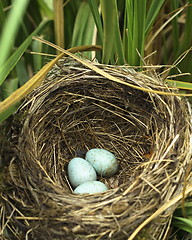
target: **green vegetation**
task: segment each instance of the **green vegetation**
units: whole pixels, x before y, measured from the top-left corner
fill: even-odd
[[[157,71],[161,73],[162,78],[170,78],[170,85],[177,79],[176,86],[188,92],[192,90],[191,78],[192,68],[192,34],[191,27],[192,5],[192,0],[187,1],[183,0],[114,0],[89,0],[85,1],[81,0],[35,0],[31,1],[27,0],[0,0],[0,102],[5,99],[30,79],[38,71],[59,52],[49,46],[38,41],[32,40],[33,36],[37,35],[66,49],[84,45],[102,45],[102,51],[83,53],[83,56],[90,59],[96,57],[99,62],[109,64],[128,64],[145,70],[146,66],[156,65]],[[178,210],[174,219],[175,226],[192,233],[192,220],[190,216],[183,218],[182,214]],[[18,107],[19,103],[15,102],[12,106],[8,108],[3,112],[0,111],[0,121],[2,121],[15,112]],[[31,52],[37,52],[46,54],[46,57],[42,54],[31,54]],[[192,207],[187,205],[187,211],[191,211]]]

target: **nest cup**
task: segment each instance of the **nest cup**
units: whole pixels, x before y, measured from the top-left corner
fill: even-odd
[[[116,82],[108,79],[70,58],[62,58],[49,73],[42,84],[30,94],[14,118],[10,138],[11,145],[14,150],[9,161],[4,164],[8,175],[4,181],[4,189],[2,193],[2,210],[4,218],[1,223],[5,222],[3,234],[11,239],[126,239],[150,216],[163,205],[183,190],[183,184],[191,156],[191,116],[190,107],[187,101],[176,96],[160,95],[154,92],[148,92],[133,88],[127,84],[131,84],[151,90],[171,92],[161,79],[131,70],[125,66],[109,66],[96,63],[91,63],[122,82]],[[78,156],[83,157],[88,150],[94,148],[103,148],[115,154],[119,164],[119,170],[115,175],[109,178],[97,178],[109,186],[109,190],[104,193],[76,195],[70,185],[67,174],[67,165],[72,158]],[[179,203],[176,203],[163,212],[141,229],[135,239],[164,239],[167,235],[172,214]],[[3,150],[1,154],[3,159]]]

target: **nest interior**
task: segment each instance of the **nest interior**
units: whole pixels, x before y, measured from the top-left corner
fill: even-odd
[[[4,236],[9,232],[16,240],[26,236],[30,239],[128,239],[137,227],[167,201],[182,191],[185,174],[191,158],[191,115],[189,105],[187,101],[176,96],[159,95],[153,92],[147,92],[130,87],[127,82],[146,89],[167,92],[172,91],[158,78],[149,76],[130,70],[125,66],[121,67],[102,65],[97,63],[93,64],[121,81],[120,83],[109,80],[92,70],[69,58],[63,58],[50,72],[42,84],[30,94],[13,120],[10,141],[14,149],[8,164],[5,164],[8,175],[5,182],[6,190],[2,191],[3,212],[4,219],[1,224],[6,221],[6,216],[10,219],[4,228]],[[119,163],[119,169],[116,175],[109,178],[98,177],[98,179],[108,185],[110,190],[104,193],[75,195],[68,180],[67,171],[68,162],[75,156],[83,157],[88,150],[94,148],[103,148],[115,154]],[[141,239],[162,239],[166,235],[171,216],[176,206],[175,204],[143,229],[136,238]]]

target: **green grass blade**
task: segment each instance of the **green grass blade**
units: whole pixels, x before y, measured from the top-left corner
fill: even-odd
[[[114,25],[115,27],[116,11],[115,13],[116,0],[111,0],[110,2],[107,0],[100,0],[101,6],[101,10],[103,21],[103,32],[104,30],[103,37],[103,51],[102,62],[106,64],[108,64],[110,60],[114,59],[113,58],[114,52],[114,40],[115,30]]]
[[[124,36],[125,37],[124,41],[125,47],[127,44],[126,51],[127,49],[126,58],[128,64],[133,65],[139,65],[141,64],[141,60],[139,54],[138,56],[137,49],[140,54],[142,57],[144,52],[145,34],[145,28],[146,8],[146,0],[141,1],[137,0],[126,0],[126,4],[125,9],[126,18],[124,30],[125,31]]]
[[[119,25],[119,21],[117,5],[115,7],[115,17],[116,15],[115,24],[115,35],[114,40],[115,50],[116,55],[117,53],[116,59],[117,57],[117,64],[120,65],[118,64],[122,65],[126,63],[124,54],[123,45],[120,32]]]
[[[21,58],[18,62],[15,67],[16,71],[16,75],[18,78],[19,86],[21,86],[28,81],[29,77],[29,76],[26,69],[25,62],[23,58]],[[3,81],[6,82],[8,81]]]
[[[137,45],[136,47],[142,58],[144,57],[144,53],[145,39],[145,29],[146,11],[146,6],[147,2],[148,1],[144,0],[141,2],[140,0],[136,0],[138,1],[135,1],[136,7],[136,15],[135,13],[136,19],[134,20],[136,24],[135,25],[134,31],[138,31],[137,35],[138,37]],[[139,65],[142,65],[142,59],[140,59],[140,56],[136,55],[138,56],[138,60],[137,61]]]
[[[178,227],[190,233],[192,233],[192,217],[186,218],[178,217],[174,217],[175,221],[173,221],[173,224]]]
[[[65,34],[64,32],[65,37],[64,42],[65,40],[65,46],[66,48],[70,48],[71,46],[72,38],[74,31],[74,25],[77,15],[77,13],[81,3],[79,0],[75,0],[77,1],[68,1],[68,2],[64,7],[64,24]]]
[[[128,57],[128,35],[129,33],[127,27],[128,19],[127,21],[127,16],[126,12],[127,14],[126,8],[126,4],[125,7],[125,12],[124,17],[123,32],[123,41],[122,39],[123,45],[124,53],[126,61],[127,61]]]
[[[192,30],[191,26],[192,14],[192,0],[190,0],[189,3],[190,4],[187,8],[186,18],[185,22],[184,27],[183,39],[181,40],[179,49],[178,54],[177,56],[181,55],[181,54],[189,49],[191,50],[188,53],[178,66],[181,71],[183,72],[190,73],[191,75],[185,77],[186,81],[192,81],[192,61],[191,62],[192,56],[192,52],[191,48],[192,44]]]
[[[170,86],[175,87],[179,89],[192,90],[192,83],[180,81],[170,80],[165,81],[170,85]]]
[[[93,32],[95,25],[93,17],[88,3],[86,2],[82,2],[78,11],[77,16],[75,22],[73,35],[72,39],[72,43],[71,45],[72,47],[84,45],[91,45],[93,40]],[[91,57],[91,52],[86,52],[88,53],[84,53],[82,54],[90,59]]]
[[[37,0],[37,3],[38,1],[40,11],[43,17],[48,18],[49,20],[53,19],[53,11],[54,10],[50,9],[49,3],[42,0]],[[50,3],[50,0],[49,1]]]
[[[18,88],[18,78],[14,79],[10,79],[2,84],[1,91],[2,99],[0,100],[2,100],[8,97],[13,92]],[[8,109],[2,113],[0,113],[0,122],[4,121],[7,118],[16,111],[19,105],[19,103],[16,103],[16,104],[12,106]]]
[[[178,51],[179,47],[179,35],[178,20],[178,16],[176,16],[172,21],[173,37],[173,52],[176,53]],[[171,7],[172,11],[174,11],[179,8],[179,4],[177,0],[172,0],[171,3]]]
[[[3,3],[4,2],[0,1],[0,29],[1,31],[5,21],[5,16],[3,7]]]
[[[154,0],[150,2],[152,3],[151,4],[148,11],[146,18],[146,23],[145,34],[148,34],[148,32],[150,29],[161,8],[165,1],[166,0]]]
[[[40,71],[39,70],[42,66],[43,65],[42,60],[43,62],[43,57],[41,55],[37,54],[33,54],[33,60],[34,72]],[[39,53],[43,52],[43,44],[41,42],[37,41],[33,41],[31,44],[32,48],[32,51],[35,52],[39,52]]]
[[[103,29],[101,20],[100,15],[98,10],[98,6],[96,1],[94,0],[88,0],[89,6],[93,16],[97,29],[100,39],[101,45],[103,42]]]
[[[16,34],[21,22],[22,18],[24,14],[29,1],[30,0],[15,0],[14,2],[13,0],[13,5],[9,15],[5,23],[0,41],[0,51],[1,55],[0,62],[0,66],[6,61],[9,55],[15,39],[16,38]]]
[[[87,25],[87,21],[88,21],[90,9],[89,8],[89,4],[88,6],[87,2],[83,1],[80,6],[76,17],[74,28],[72,40],[71,47],[78,46],[82,45],[82,41],[85,29]]]
[[[183,41],[181,45],[180,44],[181,48],[180,53],[184,52],[186,50],[191,47],[192,43],[192,28],[191,24],[192,18],[192,0],[189,1],[190,6],[187,7],[186,22],[185,20],[184,31]]]
[[[0,113],[0,124],[2,122],[10,116],[15,112],[16,112],[17,108],[18,110],[19,104],[20,103],[16,103],[16,104],[12,106],[8,109],[2,113]]]
[[[126,38],[125,40],[127,45],[127,51],[126,55],[127,59],[126,59],[128,64],[133,65],[134,65],[133,57],[134,55],[133,51],[134,47],[133,35],[133,15],[134,17],[133,10],[133,4],[134,4],[132,0],[126,0],[125,14],[126,14],[125,32]]]
[[[30,35],[29,36],[19,47],[9,58],[6,62],[0,65],[0,85],[1,85],[13,68],[17,63],[27,48],[31,42],[32,41],[32,37],[40,31],[44,26],[47,22],[42,22],[34,32]]]
[[[17,89],[19,85],[18,84],[19,80],[18,82],[18,78],[12,78],[14,79],[9,79],[9,80],[4,82],[2,85],[2,87],[1,87],[3,91],[2,90],[2,95],[3,99],[4,99],[11,95],[11,93],[12,93]]]
[[[82,45],[91,45],[93,41],[93,33],[95,25],[93,17],[90,11],[89,13],[88,20],[86,25],[85,28],[82,41]],[[86,52],[82,54],[85,56],[86,56],[90,59],[91,59],[92,53],[90,52]]]

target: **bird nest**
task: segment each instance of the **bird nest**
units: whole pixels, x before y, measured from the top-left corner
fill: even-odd
[[[31,93],[15,116],[7,133],[9,137],[12,152],[5,158],[5,151],[1,151],[2,158],[7,160],[3,165],[5,175],[3,183],[1,196],[2,204],[1,208],[2,216],[1,224],[2,230],[2,236],[12,239],[51,239],[78,239],[147,239],[163,240],[167,235],[172,214],[180,202],[177,201],[158,212],[168,202],[183,191],[183,186],[192,153],[191,144],[191,118],[190,107],[187,101],[177,96],[165,95],[175,92],[167,87],[161,79],[136,72],[125,66],[111,66],[94,63],[90,63],[94,66],[114,77],[117,81],[110,80],[93,70],[70,58],[62,58],[49,73],[42,84]],[[97,177],[109,187],[109,191],[93,194],[74,194],[69,182],[66,169],[69,161],[76,156],[84,157],[85,153],[91,148],[103,148],[115,154],[119,164],[119,170],[114,176],[106,178]],[[158,94],[161,90],[165,94]],[[131,88],[130,84],[136,86]]]

